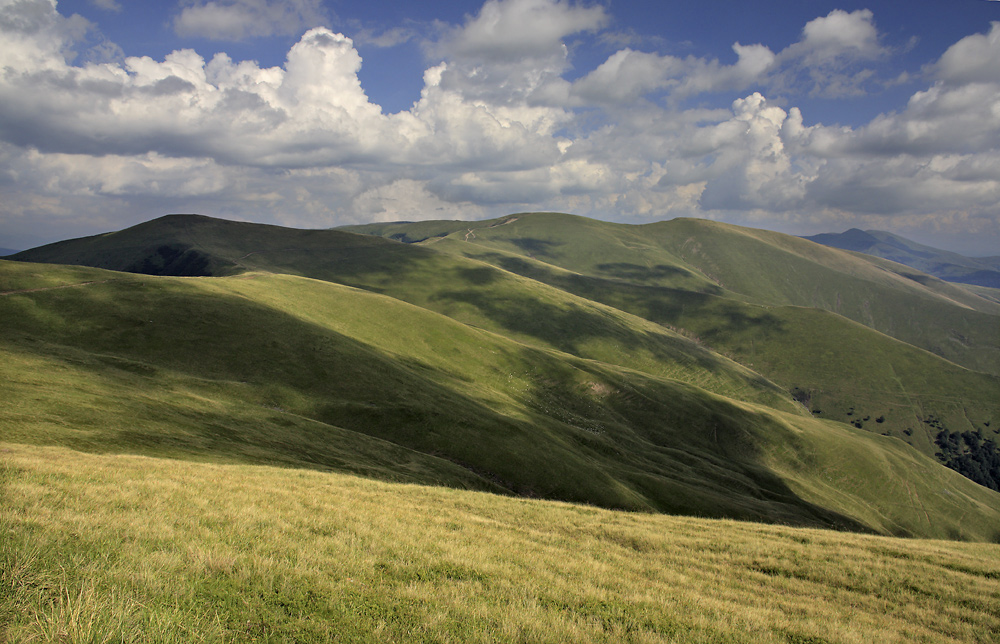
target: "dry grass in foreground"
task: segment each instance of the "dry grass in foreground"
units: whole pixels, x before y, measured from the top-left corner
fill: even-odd
[[[0,641],[139,642],[307,641],[370,642],[994,642],[1000,640],[1000,545],[888,538],[725,521],[625,513],[446,489],[383,483],[344,475],[254,466],[213,465],[129,456],[104,456],[0,443]]]

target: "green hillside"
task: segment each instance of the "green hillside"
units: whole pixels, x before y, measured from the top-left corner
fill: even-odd
[[[782,385],[816,414],[903,439],[930,456],[939,452],[942,432],[970,433],[996,444],[1000,411],[1000,319],[990,290],[958,287],[887,261],[827,248],[786,235],[697,220],[677,220],[642,226],[627,226],[556,214],[523,214],[486,222],[426,222],[408,239],[432,249],[479,260],[672,328]],[[360,231],[402,238],[408,226],[398,225],[355,227]]]
[[[579,254],[553,250],[546,259],[566,265],[570,270],[513,251],[518,245],[501,236],[527,234],[518,221],[478,231],[476,242],[463,236],[435,239],[429,247],[474,258],[686,333],[701,343],[757,371],[786,388],[815,413],[903,439],[930,456],[939,451],[935,440],[943,428],[953,432],[983,432],[990,438],[1000,430],[992,420],[1000,416],[1000,382],[995,375],[975,372],[821,308],[757,303],[780,289],[773,281],[765,288],[750,281],[739,295],[719,288],[689,289],[669,285],[691,278],[661,263],[644,273],[636,257],[653,255],[663,263],[664,253],[621,246],[622,229],[642,228],[591,222],[604,233],[605,260],[611,252],[636,254],[629,263],[593,260],[597,253]],[[819,292],[840,281],[845,293],[857,301],[859,292],[869,292],[868,313],[929,339],[951,336],[945,343],[968,349],[959,328],[968,321],[984,332],[977,363],[989,363],[997,345],[998,317],[941,299],[942,293],[887,272],[863,259],[776,234],[736,229],[737,239],[749,237],[751,242],[740,258],[750,275],[790,274]],[[553,241],[560,227],[545,225],[551,217],[539,217],[527,232],[554,249],[572,249],[572,244]],[[769,257],[757,237],[776,237]],[[804,288],[788,289],[787,301],[804,297]],[[792,266],[789,270],[766,271],[767,263]],[[818,248],[820,260],[814,262],[804,255]],[[869,304],[874,300],[891,305],[876,309]],[[933,284],[947,296],[952,287]],[[680,222],[689,229],[704,222]],[[708,227],[726,230],[734,227],[712,224]],[[763,258],[756,267],[751,257]],[[860,278],[875,275],[867,283]],[[897,283],[906,288],[892,290]]]
[[[972,371],[823,309],[791,306],[762,306],[713,295],[663,287],[639,285],[571,273],[536,261],[490,251],[476,256],[508,269],[680,331],[702,344],[743,364],[783,386],[814,413],[900,438],[932,456],[938,451],[934,441],[940,430],[997,433],[996,423],[984,425],[1000,415],[1000,379],[995,375]]]
[[[720,396],[680,381],[517,342],[384,295],[297,276],[253,273],[223,278],[154,277],[72,267],[2,262],[2,441],[69,446],[81,450],[228,462],[250,462],[351,472],[386,479],[471,488],[632,509],[868,530],[893,534],[991,540],[1000,524],[1000,496],[943,468],[902,443],[839,424]]]
[[[566,215],[529,213],[491,222],[464,223],[467,230],[425,240],[423,246],[484,259],[485,249],[517,255],[584,275],[644,286],[656,286],[714,295],[767,306],[791,305],[826,309],[972,369],[1000,374],[1000,306],[994,301],[891,262],[832,249],[791,236],[701,220],[679,219],[640,226],[607,223]],[[361,230],[381,234],[375,226]]]
[[[1000,429],[1000,377],[969,368],[973,348],[989,357],[991,300],[838,251],[810,259],[811,245],[762,232],[684,221],[669,229],[712,238],[686,244],[663,226],[633,227],[552,214],[513,216],[487,222],[433,222],[329,231],[300,231],[191,216],[169,216],[124,231],[35,249],[0,267],[0,642],[290,641],[425,642],[991,642],[1000,637],[1000,494],[940,464],[933,454],[974,478]],[[876,328],[883,323],[929,344],[950,336],[969,351],[951,350],[966,367]],[[781,289],[785,273],[816,283]]]
[[[959,479],[967,487],[941,498],[939,476],[955,476],[932,461],[969,459],[960,437],[974,434],[987,459],[1000,425],[1000,377],[968,368],[1000,351],[995,303],[940,280],[916,279],[896,265],[777,234],[687,219],[635,227],[547,213],[515,215],[485,222],[398,223],[341,230],[304,231],[185,215],[166,217],[122,231],[33,249],[4,264],[1,286],[7,349],[8,439],[176,457],[302,466],[624,508],[865,529],[894,534],[992,539],[998,508],[993,493]],[[966,356],[964,367],[940,357],[950,352]],[[126,272],[99,272],[71,264],[88,264]],[[953,432],[959,442],[940,445]]]
[[[384,294],[443,314],[461,322],[497,332],[526,343],[684,381],[729,397],[790,409],[794,405],[787,393],[752,371],[707,350],[688,339],[648,321],[480,262],[366,236],[326,230],[305,231],[186,215],[165,217],[116,233],[41,247],[16,256],[21,261],[81,264],[121,271],[169,274],[178,264],[158,264],[162,247],[186,248],[187,257],[199,257],[206,273],[228,276],[249,270],[305,276]]]

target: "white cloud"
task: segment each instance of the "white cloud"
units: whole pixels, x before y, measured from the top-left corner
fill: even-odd
[[[759,44],[745,46],[737,43],[732,46],[738,61],[731,65],[723,65],[718,61],[692,57],[684,58],[637,51],[627,48],[616,52],[597,68],[573,84],[571,94],[586,103],[626,105],[646,96],[663,91],[672,99],[680,99],[703,93],[722,91],[741,91],[755,82],[762,82],[775,63],[776,57],[771,50]]]
[[[992,22],[989,33],[972,35],[964,38],[948,49],[935,66],[938,77],[947,82],[958,84],[979,82],[1000,83],[1000,22]]]
[[[831,11],[827,16],[816,18],[804,26],[801,39],[777,54],[776,74],[770,79],[770,86],[775,89],[806,88],[813,96],[838,97],[864,95],[872,85],[891,85],[895,80],[881,80],[873,68],[869,66],[890,55],[890,50],[882,45],[871,10],[864,9],[848,13],[842,10]]]
[[[802,40],[790,48],[790,54],[801,57],[806,64],[813,66],[825,64],[832,59],[841,58],[874,59],[886,53],[879,43],[878,34],[873,21],[873,13],[867,9],[850,12],[834,10],[826,16],[814,19],[804,26]]]
[[[812,20],[804,27],[801,39],[777,54],[763,44],[732,44],[737,61],[727,65],[718,60],[693,57],[682,58],[638,51],[628,48],[615,52],[603,64],[573,84],[571,95],[584,101],[602,104],[628,104],[644,97],[661,94],[674,101],[711,92],[740,92],[755,85],[783,90],[809,83],[811,93],[827,96],[846,96],[864,93],[866,85],[875,80],[875,73],[863,64],[887,56],[887,50],[881,46],[871,10],[848,12],[835,10],[826,16]]]
[[[573,94],[586,102],[599,104],[606,103],[631,103],[654,91],[663,89],[676,84],[685,67],[684,62],[678,58],[637,51],[627,48],[614,53],[602,64],[583,78],[575,82],[572,89]]]
[[[483,60],[519,60],[549,56],[554,51],[562,51],[564,37],[584,31],[593,31],[608,23],[608,17],[601,5],[582,7],[563,0],[487,0],[477,15],[468,18],[466,24],[452,30],[434,50],[457,58]]]
[[[59,16],[51,0],[0,1],[0,222],[8,229],[37,217],[61,222],[56,230],[75,230],[86,221],[107,230],[166,212],[193,211],[249,219],[265,216],[287,225],[318,226],[373,220],[485,217],[523,209],[552,209],[633,221],[677,215],[724,217],[765,225],[835,216],[837,222],[926,222],[935,211],[972,228],[1000,235],[1000,80],[996,75],[1000,26],[957,42],[931,67],[932,82],[900,109],[855,128],[811,125],[784,94],[791,86],[828,94],[863,90],[868,63],[885,55],[870,11],[835,12],[806,24],[800,41],[777,53],[763,44],[734,44],[731,62],[622,48],[572,83],[565,78],[572,61],[569,41],[609,24],[605,9],[557,0],[492,0],[426,49],[436,57],[426,71],[420,99],[407,111],[387,115],[367,97],[358,75],[362,62],[353,40],[323,27],[308,29],[289,50],[284,65],[266,68],[219,53],[208,61],[192,50],[178,50],[160,59],[109,55],[109,62],[75,62],[73,50],[93,26],[79,18]],[[236,8],[251,16],[278,5],[246,2],[187,6]],[[729,109],[693,108],[707,92],[728,96]],[[112,223],[111,211],[127,219]]]
[[[307,28],[323,24],[327,18],[319,0],[207,0],[187,0],[184,7],[174,20],[174,31],[182,37],[201,37],[217,40],[239,41],[251,37],[278,35],[293,35]]]

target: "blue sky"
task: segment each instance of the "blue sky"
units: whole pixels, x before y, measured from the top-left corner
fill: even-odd
[[[1000,255],[1000,2],[987,0],[892,2],[787,1],[723,3],[539,0],[404,3],[380,0],[357,3],[310,0],[181,0],[175,3],[115,0],[0,0],[0,247],[24,248],[59,239],[115,230],[167,213],[188,212],[301,227],[438,218],[477,219],[528,210],[559,210],[612,221],[641,223],[680,216],[701,217],[800,234],[874,227],[971,255]]]

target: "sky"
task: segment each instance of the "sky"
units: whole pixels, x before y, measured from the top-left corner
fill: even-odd
[[[0,0],[0,247],[17,249],[120,229],[170,213],[189,213],[306,228],[384,221],[487,218],[525,211],[561,211],[609,221],[645,223],[678,217],[698,217],[803,235],[857,228],[885,230],[966,255],[1000,255],[1000,0],[656,2],[641,0],[489,0],[485,1],[311,0]]]

